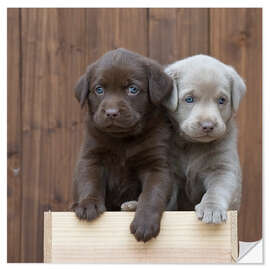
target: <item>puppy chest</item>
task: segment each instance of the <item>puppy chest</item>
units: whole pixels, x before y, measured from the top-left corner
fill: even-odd
[[[106,187],[106,208],[110,211],[116,211],[114,210],[120,211],[121,204],[127,201],[133,200],[137,200],[139,195],[141,191],[141,184],[138,177],[136,172],[130,164],[130,162],[123,156],[113,154],[108,157],[107,156],[104,166],[106,174],[105,173]]]
[[[126,157],[126,152],[124,151],[120,151],[122,152],[109,152],[104,156],[103,161],[103,165],[105,169],[107,177],[107,184],[110,190],[115,189],[123,189],[125,186],[130,185],[131,182],[138,181],[137,176],[137,174],[134,165],[130,160],[130,159]]]

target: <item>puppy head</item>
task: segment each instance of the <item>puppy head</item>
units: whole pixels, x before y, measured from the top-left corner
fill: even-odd
[[[163,103],[172,113],[172,115],[179,124],[180,131],[186,138],[192,141],[205,142],[209,142],[222,137],[226,132],[227,124],[237,110],[239,106],[240,101],[246,90],[245,84],[241,78],[233,68],[224,64],[216,59],[205,55],[197,55],[177,62],[167,67],[165,71],[173,78],[174,82],[173,94]]]
[[[75,95],[82,107],[87,102],[89,112],[96,128],[111,135],[120,137],[138,133],[143,130],[144,122],[147,115],[149,115],[155,106],[159,106],[164,99],[169,95],[172,90],[172,80],[168,75],[164,73],[160,65],[150,59],[124,49],[119,49],[108,52],[97,61],[88,67],[86,72],[79,80],[75,88]]]

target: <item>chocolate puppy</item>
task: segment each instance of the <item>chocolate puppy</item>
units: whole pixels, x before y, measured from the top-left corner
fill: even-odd
[[[121,203],[132,200],[139,200],[134,220],[131,224],[130,229],[138,241],[147,241],[159,234],[162,213],[165,209],[172,210],[176,209],[177,188],[173,188],[175,181],[169,167],[170,140],[172,133],[165,111],[160,105],[165,98],[169,95],[173,87],[172,79],[164,73],[161,66],[154,61],[140,55],[124,49],[117,49],[107,53],[94,63],[88,66],[86,73],[80,78],[75,88],[75,94],[82,107],[87,104],[88,108],[85,137],[75,171],[73,192],[74,198],[73,208],[79,219],[93,220],[106,210],[120,210]]]

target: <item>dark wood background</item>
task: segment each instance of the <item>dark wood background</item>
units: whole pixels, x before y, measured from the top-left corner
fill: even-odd
[[[200,53],[211,55],[235,67],[246,81],[248,90],[238,112],[239,136],[239,150],[243,173],[243,198],[239,221],[239,239],[243,241],[255,241],[262,237],[262,78],[262,9],[208,9],[204,8],[182,9],[116,9],[8,9],[8,195],[8,262],[41,262],[43,258],[43,212],[48,210],[59,211],[67,210],[71,201],[71,180],[75,162],[82,139],[84,114],[74,97],[73,86],[88,64],[92,62],[109,50],[120,47],[124,47],[155,59],[163,64],[167,64],[185,57]]]

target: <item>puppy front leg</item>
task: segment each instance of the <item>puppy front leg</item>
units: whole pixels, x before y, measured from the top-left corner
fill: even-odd
[[[75,171],[73,182],[73,196],[74,202],[72,207],[76,214],[79,219],[85,219],[89,221],[94,219],[106,210],[105,205],[105,182],[102,176],[102,168],[96,164],[95,160],[82,158],[78,162]]]
[[[142,193],[140,194],[134,219],[130,227],[131,232],[136,237],[137,241],[141,241],[145,242],[158,235],[160,230],[160,223],[163,211],[165,210],[168,197],[170,189],[170,180],[169,173],[165,172],[153,172],[142,175],[142,185],[143,183]]]
[[[219,224],[227,220],[227,211],[233,203],[233,200],[240,201],[241,191],[240,178],[238,182],[235,175],[227,172],[228,173],[220,174],[221,173],[211,175],[205,180],[206,192],[203,196],[201,202],[195,206],[195,210],[198,218],[205,223],[210,223]]]

